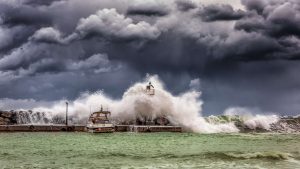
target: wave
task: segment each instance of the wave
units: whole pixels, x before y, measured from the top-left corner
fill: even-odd
[[[103,105],[104,109],[108,109],[112,112],[111,119],[116,123],[130,123],[134,122],[138,119],[143,119],[152,120],[158,117],[166,117],[172,125],[181,125],[185,131],[201,133],[217,133],[221,132],[230,133],[239,131],[233,123],[221,124],[213,124],[206,121],[201,115],[203,102],[200,98],[201,92],[194,89],[191,89],[177,96],[173,95],[164,88],[164,85],[161,81],[158,76],[154,75],[155,76],[148,76],[141,82],[137,82],[126,90],[121,99],[112,99],[103,92],[97,92],[92,94],[88,93],[85,93],[75,100],[69,103],[69,108],[70,116],[72,116],[73,121],[83,121],[87,119],[91,111],[99,110],[101,105]],[[37,107],[32,110],[35,112],[49,112],[50,116],[64,115],[65,111],[65,101],[61,100],[50,107]],[[145,86],[151,81],[155,88],[155,96],[150,96],[145,93]]]
[[[104,153],[100,155],[104,157],[109,157],[111,156],[116,157],[140,159],[147,158],[162,159],[160,158],[171,159],[177,158],[182,159],[189,159],[193,158],[202,159],[212,159],[233,160],[244,160],[251,159],[272,160],[293,160],[297,161],[295,157],[292,154],[283,152],[254,152],[250,153],[236,152],[205,152],[207,153],[186,154],[180,154],[164,153],[153,155],[136,154],[116,153]]]
[[[257,152],[249,153],[231,152],[214,152],[210,153],[207,153],[206,156],[212,158],[217,158],[230,160],[231,159],[239,159],[243,160],[250,159],[259,159],[278,160],[283,160],[294,159],[294,158],[291,153],[277,152]]]
[[[165,89],[163,84],[157,75],[152,76],[148,76],[142,81],[136,83],[129,87],[123,95],[121,99],[113,99],[106,95],[102,90],[94,93],[84,93],[74,100],[69,102],[69,124],[85,124],[91,112],[100,110],[101,104],[105,110],[108,109],[112,112],[111,120],[117,124],[133,124],[138,120],[146,120],[152,121],[158,117],[164,117],[168,119],[171,124],[182,126],[185,131],[200,133],[232,133],[242,131],[261,129],[265,131],[271,131],[272,124],[277,123],[280,117],[274,115],[261,115],[266,113],[251,109],[238,107],[232,107],[225,110],[224,115],[204,117],[201,115],[203,102],[200,98],[201,94],[198,87],[192,87],[187,91],[178,95],[173,95]],[[35,105],[31,111],[20,110],[14,111],[17,115],[17,119],[4,117],[1,114],[7,114],[6,112],[0,113],[0,120],[0,124],[10,124],[9,121],[13,122],[16,121],[20,124],[60,124],[65,122],[65,113],[66,109],[65,104],[66,100],[60,100],[48,105],[40,107]],[[150,96],[145,93],[145,88],[150,80],[155,87],[155,96]],[[284,124],[276,127],[281,130],[291,126]],[[297,131],[299,127],[295,126],[293,130]]]

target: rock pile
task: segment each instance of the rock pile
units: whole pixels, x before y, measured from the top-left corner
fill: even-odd
[[[280,117],[279,121],[275,122],[277,123],[270,124],[270,129],[266,130],[268,129],[260,128],[259,124],[256,128],[249,128],[245,123],[243,119],[239,116],[235,115],[236,116],[230,116],[222,115],[220,116],[210,116],[205,118],[207,122],[214,124],[222,124],[231,122],[235,124],[235,125],[239,130],[241,132],[246,132],[244,133],[251,132],[269,132],[288,133],[300,133],[300,116],[296,117],[288,116],[290,117]]]
[[[16,112],[12,111],[0,111],[0,125],[8,125],[17,124],[17,116]]]
[[[63,116],[58,115],[54,116],[47,116],[47,113],[43,112],[34,112],[30,110],[26,111],[22,110],[18,111],[10,110],[12,111],[1,111],[0,109],[0,125],[5,125],[24,124],[64,124],[65,122],[65,117]]]
[[[271,130],[276,132],[285,133],[289,133],[300,132],[300,117],[291,117],[287,118],[281,118],[277,123],[271,124]]]
[[[244,122],[240,116],[228,116],[222,115],[224,116],[210,116],[205,118],[207,122],[214,124],[230,123],[228,122],[234,123],[237,128],[242,132],[268,132],[291,133],[296,133],[294,132],[300,133],[300,116],[296,117],[281,117],[279,121],[270,125],[270,130],[263,129],[258,127],[250,129]],[[39,112],[34,112],[30,110],[26,111],[22,110],[16,111],[13,110],[9,111],[0,111],[0,125],[28,124],[65,124],[65,114],[56,115],[52,116],[51,113]],[[75,116],[69,116],[69,123],[78,124],[86,124],[86,119],[79,119]],[[157,121],[158,124],[154,123],[157,125],[161,125],[160,123],[167,123],[162,119],[158,119],[161,121]]]

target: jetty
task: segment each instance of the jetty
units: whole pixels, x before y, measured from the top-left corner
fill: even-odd
[[[0,125],[0,132],[83,132],[87,131],[86,125],[67,125],[69,126],[63,125],[37,125],[23,124],[19,124],[17,125]],[[115,132],[182,132],[182,128],[179,126],[159,126],[155,125],[151,126],[145,125],[115,125],[114,128],[115,128]]]
[[[51,119],[46,118],[46,113],[42,112],[24,111],[0,111],[0,132],[82,132],[86,131],[95,133],[112,132],[182,132],[182,127],[173,125],[170,122],[165,116],[157,117],[153,119],[147,116],[142,116],[138,118],[130,124],[126,123],[120,123],[116,124],[110,121],[109,116],[110,118],[111,111],[104,111],[101,105],[100,111],[91,113],[89,118],[87,122],[76,124],[69,123],[69,121],[72,121],[68,115],[68,107],[70,103],[66,102],[66,110],[65,117],[54,117]],[[144,93],[150,97],[155,97],[155,90],[153,85],[149,82],[145,89]]]

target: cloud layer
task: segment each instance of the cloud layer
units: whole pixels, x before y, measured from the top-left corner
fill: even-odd
[[[184,0],[168,0],[164,1],[154,0],[118,0],[114,1],[106,0],[52,0],[45,2],[34,0],[0,0],[0,88],[1,98],[16,99],[31,99],[51,101],[63,98],[74,99],[82,92],[103,89],[114,97],[119,97],[130,84],[141,79],[147,73],[159,75],[173,93],[177,94],[188,88],[190,84],[196,83],[195,79],[200,79],[203,92],[204,112],[211,113],[218,113],[230,106],[258,107],[264,110],[289,114],[297,114],[300,110],[298,103],[300,99],[300,80],[296,77],[299,70],[300,44],[300,3],[296,0],[256,0],[224,1]]]

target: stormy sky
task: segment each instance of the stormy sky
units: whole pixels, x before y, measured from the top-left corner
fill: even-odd
[[[137,81],[141,80],[148,74],[158,74],[172,94],[179,94],[196,85],[201,89],[204,103],[204,114],[221,114],[226,108],[234,106],[257,108],[264,111],[293,115],[300,114],[300,5],[300,0],[112,0],[0,0],[0,101],[0,109],[7,109],[29,104],[35,105],[39,103],[44,104],[57,100],[66,99],[72,100],[79,96],[81,92],[102,90],[113,98],[120,98],[125,89]]]

